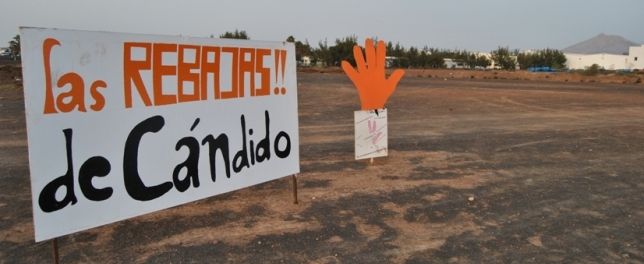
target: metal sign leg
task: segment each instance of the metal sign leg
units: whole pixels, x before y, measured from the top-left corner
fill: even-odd
[[[59,264],[59,258],[58,245],[57,238],[54,238],[52,241],[53,258],[53,262],[56,264]]]
[[[298,204],[297,184],[297,177],[295,173],[293,176],[292,174],[293,191],[293,196],[294,204]]]

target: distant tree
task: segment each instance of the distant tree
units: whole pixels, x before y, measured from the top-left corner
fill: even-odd
[[[300,54],[302,54],[302,56],[309,56],[311,60],[311,62],[314,66],[317,62],[317,60],[314,55],[314,49],[306,39],[305,42],[301,44],[301,46],[299,49]],[[296,50],[298,49],[298,45],[296,41]]]
[[[515,60],[511,55],[510,51],[508,47],[500,47],[495,50],[491,52],[492,60],[503,69],[506,70],[514,70],[516,66],[516,64]]]
[[[445,68],[444,60],[445,56],[443,52],[441,50],[433,48],[429,48],[426,53],[427,53],[427,55],[425,61],[425,67],[434,68]]]
[[[478,67],[486,68],[491,65],[491,61],[485,56],[481,55],[477,55],[479,56],[476,56],[475,65]]]
[[[521,69],[526,69],[532,67],[536,64],[534,60],[535,58],[532,54],[524,53],[520,53],[517,57],[517,61]]]
[[[386,50],[387,60],[392,68],[445,68],[445,59],[449,58],[463,66],[470,68],[486,68],[492,64],[493,60],[501,69],[512,70],[516,69],[517,61],[523,62],[521,65],[528,65],[523,63],[529,59],[531,61],[537,61],[542,64],[556,69],[564,67],[565,63],[565,56],[560,51],[552,49],[546,49],[539,51],[535,57],[527,57],[525,53],[520,53],[518,49],[511,50],[507,47],[500,47],[492,52],[492,56],[485,56],[465,50],[455,50],[431,48],[426,46],[421,49],[412,46],[407,48],[399,43],[388,41],[385,46]],[[290,35],[285,41],[294,42],[296,46],[298,60],[305,55],[310,54],[314,63],[317,61],[327,66],[337,66],[343,60],[347,60],[352,63],[355,63],[353,56],[353,46],[357,44],[357,36],[349,36],[344,38],[336,39],[334,45],[328,45],[327,41],[320,41],[316,47],[311,47],[308,43],[302,43]]]
[[[566,67],[566,63],[567,61],[566,57],[563,52],[562,52],[559,50],[551,50],[552,53],[551,58],[552,58],[551,67],[555,68],[556,69],[562,69]]]
[[[336,39],[335,46],[329,47],[329,50],[332,60],[330,65],[338,66],[342,60],[346,60],[355,66],[355,60],[353,56],[353,48],[357,43],[357,36],[348,36],[341,39]]]
[[[407,58],[408,66],[409,67],[420,67],[421,63],[422,64],[420,60],[421,56],[420,51],[415,47],[411,47],[407,50],[405,58],[406,57]]]
[[[412,66],[412,60],[415,63],[419,63],[420,55],[417,48],[413,47],[409,49],[412,49],[409,51],[404,47],[398,43],[394,45],[391,41],[386,44],[386,55],[396,58],[392,62],[392,67],[397,68],[407,68]]]
[[[333,58],[331,54],[330,49],[328,45],[326,39],[323,43],[321,40],[318,44],[318,48],[313,51],[314,56],[316,60],[317,61],[321,62],[325,66],[329,66],[333,65]]]
[[[594,76],[598,74],[600,72],[601,68],[598,64],[593,64],[589,67],[586,67],[583,73],[585,75]]]
[[[460,51],[457,57],[459,61],[463,62],[463,67],[466,68],[474,68],[475,66],[475,55],[470,53],[466,51],[462,51],[461,53]]]
[[[10,41],[9,42],[9,48],[11,56],[11,57],[13,60],[17,60],[21,57],[20,40],[20,35],[15,35],[13,39]]]
[[[220,35],[219,38],[236,39],[242,39],[249,40],[250,38],[246,31],[244,30],[237,30],[236,28],[234,32],[232,32],[226,31],[225,33]]]
[[[401,45],[398,43],[396,43],[391,54],[398,57],[405,57],[406,53],[406,49]]]
[[[439,55],[428,56],[427,66],[430,68],[445,68],[445,63],[444,58]]]
[[[304,43],[295,39],[293,36],[289,36],[286,40],[288,42],[294,43],[296,52],[296,59],[297,61],[301,61],[302,57],[305,56],[309,56],[313,55],[313,51],[307,40],[305,43]]]
[[[542,49],[544,50],[539,50],[529,53],[518,53],[517,60],[521,69],[526,69],[532,67],[549,67],[553,69],[561,69],[565,67],[566,59],[565,55],[561,51],[554,49]]]

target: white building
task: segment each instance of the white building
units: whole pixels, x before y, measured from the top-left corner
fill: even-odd
[[[570,69],[575,70],[584,69],[589,67],[594,64],[596,64],[601,68],[608,70],[615,70],[632,69],[629,66],[629,55],[620,55],[603,53],[595,54],[585,54],[565,53],[566,61],[566,66]]]
[[[302,56],[301,58],[300,65],[306,67],[307,67],[311,66],[312,62],[312,60],[310,56]]]
[[[461,69],[465,68],[465,65],[463,61],[453,59],[449,58],[444,58],[443,61],[446,68],[451,69]]]
[[[485,57],[490,63],[491,64],[484,68],[487,69],[499,69],[501,68],[497,66],[492,58],[492,57],[491,53],[487,52],[478,52],[477,51],[476,56],[481,57]]]
[[[633,66],[634,67],[630,69],[644,69],[644,45],[640,45],[642,46],[631,46],[629,49],[629,61]]]
[[[640,46],[633,46],[629,48],[629,55],[624,55],[610,54],[606,53],[590,54],[564,53],[566,60],[566,66],[570,69],[575,70],[586,69],[596,63],[601,68],[608,70],[623,70],[644,69],[644,45]]]

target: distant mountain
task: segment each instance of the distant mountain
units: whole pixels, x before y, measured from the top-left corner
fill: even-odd
[[[634,42],[626,39],[620,36],[614,35],[607,35],[602,33],[592,38],[578,43],[561,50],[565,53],[593,54],[597,53],[622,54],[628,54],[629,48],[631,46],[639,46],[640,44]]]

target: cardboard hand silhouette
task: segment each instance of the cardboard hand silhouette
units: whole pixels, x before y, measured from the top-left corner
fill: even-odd
[[[360,46],[355,45],[353,49],[354,57],[356,62],[357,70],[353,68],[351,64],[346,61],[342,61],[341,67],[356,87],[358,91],[361,103],[361,110],[369,110],[383,108],[388,99],[395,89],[398,83],[404,74],[404,71],[400,69],[395,70],[388,79],[385,75],[385,63],[386,49],[383,41],[378,41],[376,49],[371,39],[366,39],[365,44],[366,63]]]

